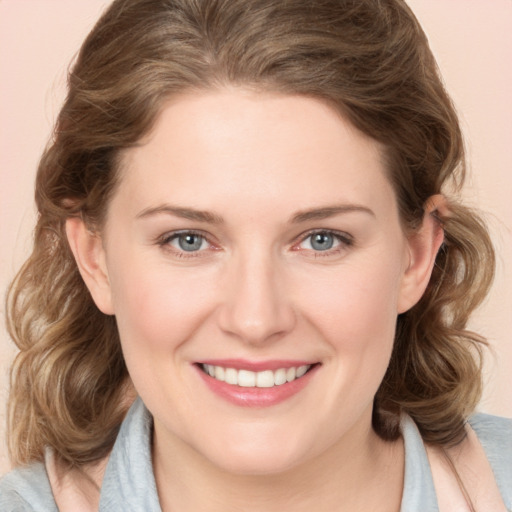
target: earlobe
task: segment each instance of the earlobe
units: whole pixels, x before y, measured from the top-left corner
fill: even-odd
[[[444,231],[439,217],[447,217],[449,213],[446,199],[441,195],[436,195],[429,198],[425,204],[423,221],[420,229],[413,233],[408,240],[409,260],[408,265],[403,274],[398,305],[398,313],[402,313],[413,307],[421,298],[429,282],[436,259],[437,254],[444,240]]]
[[[70,247],[81,275],[97,307],[105,314],[114,314],[112,303],[112,297],[110,284],[106,265],[105,254],[102,241],[100,236],[90,231],[83,220],[77,217],[73,217],[66,220],[66,233],[68,241]]]

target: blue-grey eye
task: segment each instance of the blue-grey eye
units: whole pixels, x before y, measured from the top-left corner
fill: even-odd
[[[325,251],[331,249],[335,245],[336,239],[334,235],[326,232],[316,233],[309,236],[310,240],[311,248],[317,251]]]
[[[350,235],[346,235],[342,233],[338,233],[333,231],[318,231],[309,234],[303,238],[299,245],[300,249],[305,249],[309,251],[320,252],[328,252],[326,251],[341,249],[341,245],[347,247],[353,244]]]
[[[206,242],[205,238],[200,235],[192,233],[185,233],[177,236],[176,239],[178,243],[179,248],[184,251],[191,252],[200,250]]]

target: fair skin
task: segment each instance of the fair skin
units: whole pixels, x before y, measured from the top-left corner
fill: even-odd
[[[396,316],[414,305],[425,290],[443,234],[439,225],[427,210],[421,229],[413,237],[405,234],[398,215],[395,194],[387,178],[380,147],[320,101],[304,97],[252,92],[233,88],[218,91],[184,94],[169,101],[143,144],[124,152],[120,184],[112,199],[101,236],[91,233],[79,218],[67,221],[68,237],[81,272],[99,309],[116,316],[125,360],[135,387],[154,417],[154,470],[163,510],[195,511],[352,510],[398,511],[403,480],[403,445],[381,441],[371,427],[372,401],[386,370],[393,344]],[[226,369],[281,372],[302,366],[309,371],[302,377],[272,388],[243,387],[219,381]],[[213,366],[214,377],[208,376],[205,362]]]

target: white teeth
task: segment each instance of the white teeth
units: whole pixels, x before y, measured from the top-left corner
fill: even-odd
[[[256,383],[256,376],[255,372],[244,370],[239,370],[238,375],[238,385],[242,387],[255,387]]]
[[[274,383],[276,386],[281,385],[287,382],[286,374],[286,370],[284,369],[278,369],[274,374]]]
[[[256,375],[256,386],[261,388],[264,387],[273,387],[274,385],[274,372],[270,370],[259,372]]]
[[[305,365],[297,367],[283,368],[274,371],[268,370],[257,372],[246,370],[237,370],[233,368],[227,368],[206,364],[202,364],[203,370],[209,375],[217,380],[225,382],[232,385],[237,385],[243,387],[250,387],[267,388],[275,386],[279,386],[292,381],[301,377],[311,368],[311,365]]]
[[[238,383],[238,373],[235,369],[231,368],[227,368],[225,371],[225,380],[228,384],[237,385]]]
[[[303,376],[307,371],[309,367],[306,365],[302,366],[298,367],[296,373],[296,378],[299,378]]]
[[[294,367],[290,367],[292,368],[288,368],[286,372],[286,378],[287,382],[291,382],[291,381],[295,380],[296,376],[296,368]]]
[[[225,372],[224,368],[219,366],[215,366],[215,373],[214,375],[217,380],[224,381],[225,379]]]

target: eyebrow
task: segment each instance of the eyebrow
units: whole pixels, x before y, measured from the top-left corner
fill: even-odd
[[[312,220],[320,220],[332,217],[341,214],[355,212],[360,212],[368,214],[375,217],[375,213],[369,208],[361,205],[353,204],[344,204],[342,205],[336,205],[312,209],[298,212],[291,217],[290,223],[296,224]]]
[[[224,219],[220,216],[211,212],[185,207],[165,204],[144,209],[135,218],[141,219],[160,214],[166,214],[189,220],[217,225],[224,223]],[[360,212],[368,214],[375,217],[375,213],[371,209],[361,205],[353,204],[343,204],[310,209],[298,212],[291,217],[289,222],[292,224],[297,224],[312,220],[321,220],[341,214],[356,212]]]
[[[154,215],[163,214],[171,215],[189,220],[212,224],[221,224],[224,222],[223,218],[210,212],[201,210],[164,204],[154,207],[147,208],[141,211],[136,217],[138,219],[146,218]]]

